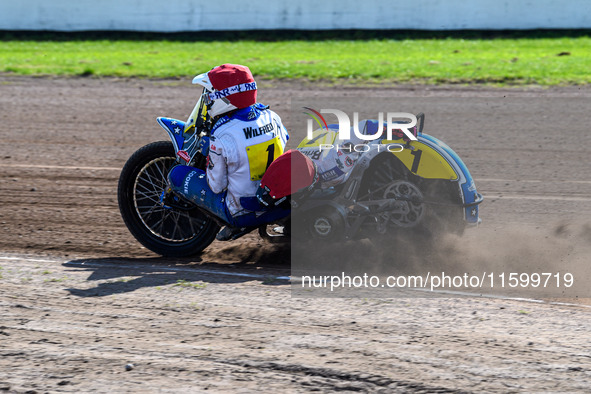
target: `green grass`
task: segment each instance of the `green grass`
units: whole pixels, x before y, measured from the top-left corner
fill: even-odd
[[[248,65],[258,79],[290,79],[297,78],[337,82],[364,83],[385,82],[446,83],[538,84],[543,85],[566,84],[586,84],[591,82],[591,39],[587,36],[569,37],[533,37],[484,39],[480,38],[394,39],[344,40],[334,39],[312,40],[292,40],[265,42],[252,40],[234,41],[203,41],[193,42],[156,39],[143,41],[98,39],[48,40],[0,39],[0,73],[11,73],[20,75],[103,76],[165,78],[189,78],[222,63],[238,63]]]

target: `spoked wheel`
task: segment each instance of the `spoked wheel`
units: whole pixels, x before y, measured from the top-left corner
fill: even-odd
[[[190,204],[177,201],[173,204],[168,204],[164,198],[167,185],[167,175],[176,162],[172,143],[163,141],[147,145],[135,152],[126,163],[119,178],[118,195],[119,206],[123,220],[134,237],[143,245],[150,250],[163,256],[182,257],[197,254],[207,247],[214,239],[219,227],[214,221]]]

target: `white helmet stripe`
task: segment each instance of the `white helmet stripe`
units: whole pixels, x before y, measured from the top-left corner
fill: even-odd
[[[215,91],[209,94],[209,98],[212,100],[216,100],[234,94],[254,90],[258,89],[257,88],[256,82],[250,82],[232,86],[219,91]]]

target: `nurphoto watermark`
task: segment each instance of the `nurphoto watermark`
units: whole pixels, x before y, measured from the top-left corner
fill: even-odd
[[[363,144],[353,144],[353,149],[358,152],[363,152],[371,149],[364,144],[372,141],[381,140],[390,140],[403,138],[412,141],[417,141],[416,130],[417,118],[414,114],[402,112],[379,112],[377,122],[373,128],[368,127],[368,123],[364,123],[364,128],[360,129],[359,115],[358,111],[353,113],[353,122],[351,122],[350,117],[343,111],[336,109],[323,109],[317,111],[309,107],[303,107],[311,112],[304,112],[314,118],[307,120],[307,137],[310,142],[315,142],[324,136],[324,134],[314,135],[314,124],[313,119],[319,125],[321,130],[334,130],[336,127],[330,127],[322,114],[330,113],[336,116],[338,123],[337,134],[338,132],[337,140],[347,142],[353,140],[363,142]],[[319,150],[335,149],[339,149],[339,145],[331,144],[318,144]],[[398,145],[397,150],[392,150],[388,147],[388,151],[393,152],[401,150],[402,145]],[[361,148],[355,148],[357,145]]]

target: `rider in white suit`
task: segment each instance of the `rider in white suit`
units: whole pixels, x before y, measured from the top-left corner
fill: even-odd
[[[231,240],[240,235],[248,228],[288,215],[289,211],[264,211],[262,206],[260,212],[252,202],[256,200],[255,194],[264,173],[273,160],[282,154],[289,136],[278,115],[266,106],[256,102],[257,90],[255,81],[247,66],[224,64],[194,78],[193,83],[204,86],[208,114],[214,121],[209,140],[203,136],[201,143],[202,154],[207,155],[207,168],[205,172],[197,168],[180,165],[173,168],[169,175],[169,183],[174,192],[192,201],[202,208],[207,210],[228,224],[217,236],[217,240]]]

